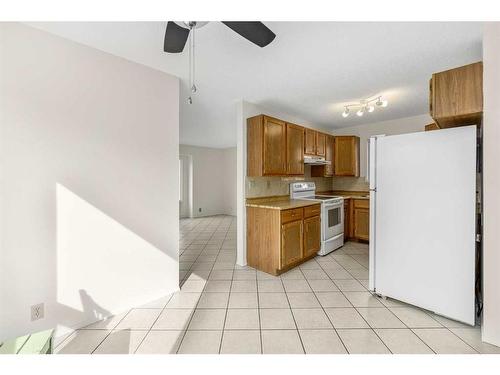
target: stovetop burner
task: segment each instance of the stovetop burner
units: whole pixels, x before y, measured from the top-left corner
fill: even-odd
[[[333,196],[329,196],[319,195],[314,195],[316,196],[306,197],[312,199],[325,200],[329,200],[337,197]]]

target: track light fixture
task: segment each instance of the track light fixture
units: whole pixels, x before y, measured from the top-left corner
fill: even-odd
[[[386,100],[381,100],[381,97],[380,97],[378,98],[377,99],[377,100],[375,104],[379,107],[387,107],[388,103],[388,101]]]
[[[388,106],[388,101],[383,99],[381,95],[373,98],[360,100],[360,102],[358,103],[349,104],[344,106],[344,110],[342,113],[342,118],[347,118],[350,114],[350,108],[357,108],[356,115],[362,117],[366,112],[370,113],[374,112],[375,108],[384,108]]]

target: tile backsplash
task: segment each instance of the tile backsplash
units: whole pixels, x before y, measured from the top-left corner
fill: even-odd
[[[369,191],[369,184],[365,177],[332,177],[332,190],[345,191]]]
[[[310,166],[305,166],[305,177],[246,177],[246,181],[245,192],[246,198],[289,195],[289,184],[298,181],[314,181],[318,192],[334,190],[345,191],[368,191],[369,187],[368,183],[364,177],[332,177],[328,178],[318,177],[310,177]]]
[[[314,177],[310,177],[310,166],[305,166],[305,173],[304,177],[246,177],[246,186],[245,188],[246,198],[251,198],[271,196],[289,195],[289,184],[298,181],[315,181],[317,191],[324,191],[331,190],[332,186],[332,178]]]

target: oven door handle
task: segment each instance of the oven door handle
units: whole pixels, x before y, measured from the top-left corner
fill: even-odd
[[[331,208],[342,207],[343,203],[334,203],[332,204],[324,204],[324,208],[326,209]]]

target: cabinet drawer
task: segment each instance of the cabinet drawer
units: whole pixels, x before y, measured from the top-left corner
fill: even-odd
[[[354,199],[354,208],[369,208],[369,200],[367,199]]]
[[[297,208],[295,209],[283,210],[281,213],[281,222],[284,223],[302,219],[303,217],[303,209],[301,208]]]
[[[312,217],[315,216],[319,216],[321,212],[321,207],[318,203],[317,205],[309,206],[305,207],[304,210],[304,218]]]

